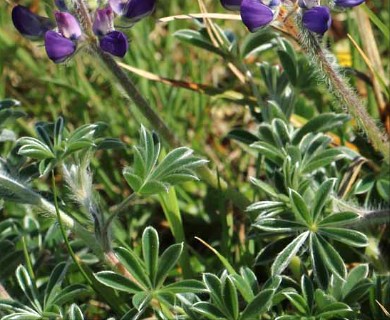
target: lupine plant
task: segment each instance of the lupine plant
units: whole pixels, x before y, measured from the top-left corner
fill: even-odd
[[[384,58],[390,47],[378,38],[389,40],[387,4],[361,0],[231,0],[186,2],[146,0],[25,0],[15,4],[8,1],[0,15],[0,69],[5,72],[0,85],[0,318],[5,320],[54,319],[202,319],[257,320],[389,319],[390,315],[389,241],[390,203],[390,124],[388,78],[389,61]],[[341,48],[350,42],[348,67],[340,66]]]

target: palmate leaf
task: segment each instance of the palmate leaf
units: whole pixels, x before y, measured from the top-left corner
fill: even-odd
[[[132,189],[138,194],[147,195],[156,194],[168,191],[169,187],[179,183],[198,179],[193,170],[200,166],[204,165],[207,161],[193,156],[193,150],[186,147],[177,148],[168,153],[159,164],[157,163],[160,156],[160,144],[156,137],[142,126],[141,129],[141,138],[139,146],[134,147],[134,162],[133,167],[126,167],[123,172],[124,177]]]

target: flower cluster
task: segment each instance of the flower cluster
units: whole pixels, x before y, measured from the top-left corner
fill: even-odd
[[[241,16],[243,22],[252,33],[272,22],[277,17],[280,7],[287,1],[279,0],[221,0],[221,4],[228,10],[240,10]],[[330,7],[334,7],[347,8],[356,6],[361,4],[366,0],[330,0],[326,1],[328,5],[321,5],[321,0],[298,0],[298,5],[302,12],[302,22],[305,27],[312,32],[323,35],[328,30],[331,24],[331,20]]]
[[[89,18],[92,22],[92,30],[84,30],[83,27],[76,17],[71,13],[67,4],[66,0],[55,0],[55,4],[58,9],[54,14],[54,21],[48,18],[37,15],[31,12],[25,7],[21,5],[16,5],[12,11],[12,18],[15,28],[24,36],[32,40],[40,40],[44,39],[46,52],[49,58],[56,63],[60,63],[67,60],[75,54],[79,46],[89,40],[98,41],[100,48],[104,51],[118,57],[123,57],[126,53],[128,49],[128,40],[123,32],[115,30],[114,25],[114,20],[115,16],[119,16],[132,24],[153,12],[156,0],[109,0],[107,7],[99,8],[94,12],[93,19]]]

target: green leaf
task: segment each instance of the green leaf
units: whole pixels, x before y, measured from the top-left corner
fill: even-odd
[[[293,140],[294,144],[298,143],[303,137],[305,134],[310,133],[327,132],[339,127],[350,119],[348,115],[329,113],[323,113],[310,120],[301,128],[297,131]]]
[[[288,265],[293,257],[294,257],[305,242],[309,234],[309,232],[305,232],[301,234],[295,239],[281,252],[279,254],[272,265],[271,270],[271,274],[273,275],[277,275],[283,272],[284,270]]]
[[[212,304],[208,302],[196,302],[191,309],[199,313],[208,319],[213,320],[219,320],[226,319],[226,317],[217,307]]]
[[[308,225],[312,224],[312,217],[308,208],[304,200],[295,190],[291,189],[289,189],[290,202],[294,213],[297,220],[299,220],[304,223]]]
[[[32,304],[35,308],[36,311],[41,312],[42,312],[42,307],[39,301],[38,296],[37,289],[33,281],[28,273],[26,269],[23,265],[19,265],[17,269],[16,270],[16,277],[19,285],[22,290],[28,299]]]
[[[277,52],[282,65],[288,78],[293,86],[296,86],[297,82],[298,74],[298,70],[296,60],[290,56],[288,52],[280,50],[277,51]]]
[[[316,223],[320,215],[324,206],[325,206],[326,202],[330,200],[330,195],[334,187],[336,179],[330,179],[322,183],[318,190],[316,191],[312,207],[311,208],[311,214],[313,217],[313,219]]]
[[[57,265],[54,269],[51,274],[48,282],[45,289],[44,302],[45,308],[47,308],[47,306],[51,304],[51,302],[60,290],[61,285],[64,278],[67,270],[67,266],[65,262],[62,262]]]
[[[145,267],[142,263],[140,259],[131,251],[125,248],[121,247],[114,250],[120,262],[139,283],[141,285],[145,288],[151,288],[152,284],[146,273]]]
[[[276,37],[276,33],[271,31],[270,29],[264,29],[254,33],[249,33],[244,39],[241,46],[240,51],[242,57],[244,58],[251,54],[264,51],[264,50],[272,48],[272,44],[271,40]]]
[[[258,150],[259,153],[263,155],[269,160],[276,164],[276,165],[281,166],[283,165],[284,157],[285,157],[281,151],[276,147],[268,143],[263,141],[259,141],[252,144],[250,146],[255,149]]]
[[[197,31],[193,30],[188,30],[184,29],[176,32],[173,35],[182,41],[203,49],[217,54],[221,56],[225,56],[226,54],[220,49],[214,46],[209,39],[204,37],[203,34]]]
[[[161,286],[165,280],[168,275],[168,274],[178,261],[183,250],[183,243],[179,244],[176,244],[172,245],[166,249],[160,257],[158,263],[158,269],[156,277],[156,283],[155,287],[157,288]]]
[[[323,151],[322,151],[317,154],[308,161],[306,163],[302,164],[302,173],[310,173],[316,170],[327,166],[333,162],[334,162],[346,157],[340,149],[328,149]]]
[[[203,281],[205,284],[210,293],[211,297],[220,310],[224,310],[224,305],[222,297],[222,285],[220,279],[215,275],[210,273],[207,273],[203,274]]]
[[[278,197],[278,193],[275,188],[274,188],[268,183],[258,179],[251,177],[249,179],[252,184],[257,187],[268,195],[273,198],[277,198]]]
[[[158,268],[159,248],[159,240],[157,231],[151,227],[147,227],[144,231],[142,237],[142,248],[143,256],[145,263],[146,271],[149,276],[151,282],[155,287],[156,280],[156,276]]]
[[[141,130],[141,137],[140,144],[134,148],[134,164],[132,168],[127,167],[123,171],[123,175],[128,183],[135,192],[144,195],[149,195],[167,192],[170,186],[187,181],[198,179],[193,170],[198,167],[203,165],[208,161],[193,156],[193,150],[185,147],[177,148],[170,152],[157,164],[160,153],[160,143],[154,138],[153,134],[148,131],[142,125]]]
[[[343,317],[348,317],[352,315],[353,314],[353,310],[347,305],[343,303],[339,302],[335,302],[328,305],[320,311],[316,316],[320,319],[331,319]]]
[[[133,294],[135,294],[143,290],[136,284],[134,282],[123,276],[111,271],[102,271],[95,274],[96,279],[100,282],[109,287],[113,288],[117,290],[124,291]]]
[[[323,260],[320,251],[320,247],[318,242],[316,238],[316,234],[315,233],[311,233],[310,235],[309,242],[310,253],[312,264],[314,275],[319,284],[321,288],[325,288],[324,289],[328,287],[329,279],[329,273]]]
[[[140,311],[144,310],[152,299],[152,297],[150,293],[148,292],[139,292],[133,296],[132,301],[133,304],[136,309]]]
[[[303,315],[308,315],[310,314],[310,310],[308,305],[305,299],[300,295],[297,293],[291,292],[289,293],[284,293],[284,295],[298,311],[300,313]]]
[[[325,264],[330,270],[334,274],[342,279],[344,279],[346,275],[346,268],[344,263],[341,257],[338,252],[334,249],[332,245],[319,235],[313,236],[313,240],[316,244],[315,246],[318,248],[320,255],[323,260]]]
[[[314,289],[313,284],[309,277],[305,275],[304,274],[301,278],[301,285],[303,296],[306,302],[307,307],[307,311],[310,312],[310,310],[312,310],[314,303]]]
[[[60,291],[55,297],[52,301],[52,305],[56,305],[61,306],[67,303],[72,302],[79,298],[84,297],[89,294],[90,294],[90,292],[84,285],[80,284],[74,284],[68,286]]]
[[[241,268],[240,272],[240,276],[239,274],[234,274],[230,276],[234,283],[236,287],[247,303],[251,302],[253,300],[254,296],[254,290],[255,288],[257,292],[257,280],[255,275],[249,268],[245,267],[246,268]]]
[[[230,131],[226,137],[229,139],[232,139],[246,144],[249,145],[259,140],[259,138],[253,134],[245,130],[241,129],[234,129]]]
[[[360,264],[354,268],[350,271],[342,288],[342,296],[344,297],[348,295],[352,290],[352,289],[356,286],[363,280],[367,278],[369,270],[369,268],[367,264]]]
[[[319,229],[319,233],[323,235],[338,241],[354,247],[364,247],[368,245],[368,240],[366,236],[362,233],[358,231],[350,229],[342,228],[338,228],[322,227]]]
[[[183,280],[168,285],[159,290],[159,292],[164,292],[176,294],[183,293],[201,293],[206,291],[206,288],[202,282],[197,280]]]
[[[252,301],[248,304],[244,310],[241,315],[240,320],[246,320],[257,319],[260,315],[268,310],[271,306],[273,296],[276,290],[272,289],[266,289],[257,294]]]
[[[226,276],[223,282],[222,283],[222,292],[224,304],[226,310],[229,310],[229,314],[231,315],[232,319],[237,319],[239,314],[239,310],[238,299],[237,291],[233,281],[231,280],[229,276]]]
[[[381,32],[385,37],[387,40],[388,42],[390,39],[390,32],[387,25],[382,21],[380,20],[378,15],[371,10],[370,9],[364,2],[361,7],[369,17],[370,19]]]
[[[359,219],[359,215],[357,213],[351,212],[341,212],[339,213],[335,213],[328,216],[323,219],[319,222],[319,226],[324,227],[340,227],[344,225],[351,224],[355,222]]]
[[[68,313],[67,314],[67,319],[70,320],[84,320],[84,317],[82,312],[79,307],[75,304],[72,304],[69,309]]]
[[[308,228],[306,226],[298,222],[294,222],[292,221],[274,218],[261,218],[252,225],[254,227],[261,230],[270,232],[279,233],[294,233],[300,231],[305,230]]]

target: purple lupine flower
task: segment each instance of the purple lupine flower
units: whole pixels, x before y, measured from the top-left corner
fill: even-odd
[[[109,0],[109,4],[115,13],[125,18],[134,23],[149,15],[155,10],[156,0]]]
[[[12,13],[12,20],[15,27],[22,35],[32,40],[37,40],[42,39],[47,31],[53,29],[55,25],[49,18],[39,16],[33,13],[23,6],[18,5],[13,8]]]
[[[76,49],[76,45],[75,42],[69,39],[54,31],[47,31],[45,35],[45,46],[46,52],[48,56],[53,62],[58,63],[63,62],[73,55]]]
[[[359,5],[366,1],[364,0],[335,0],[335,5],[341,7],[354,7]]]
[[[95,18],[93,24],[93,31],[99,38],[99,43],[102,50],[111,54],[115,56],[122,57],[125,55],[128,49],[128,42],[125,34],[119,31],[115,31],[113,22],[114,16],[113,11],[111,7],[96,10],[95,14]]]
[[[82,32],[78,22],[76,18],[69,13],[65,12],[56,12],[55,16],[57,23],[58,28],[58,32],[52,31],[46,32],[45,37],[45,48],[48,56],[53,62],[58,63],[63,62],[69,58],[75,53],[77,46],[77,40],[81,39]]]
[[[118,31],[112,31],[100,39],[99,43],[102,50],[111,54],[115,56],[122,57],[124,57],[128,49],[128,42],[126,37],[122,32]]]
[[[108,7],[107,8],[101,9],[97,9],[95,13],[95,16],[93,24],[93,32],[98,36],[102,36],[114,30],[114,27],[113,22],[114,16],[112,8]]]
[[[331,24],[331,18],[330,9],[325,6],[317,6],[310,9],[304,11],[303,16],[302,23],[307,29],[311,31],[322,35],[328,30]]]
[[[77,20],[74,16],[69,13],[65,12],[56,12],[55,15],[59,33],[66,38],[73,40],[76,40],[80,38],[82,33],[80,26]]]
[[[240,9],[241,17],[243,22],[252,33],[272,22],[278,11],[278,8],[280,4],[280,0],[273,0],[269,1],[263,0],[242,0]]]
[[[240,10],[240,5],[241,7],[242,0],[220,0],[223,7],[227,9],[228,10],[232,10],[236,11]]]

